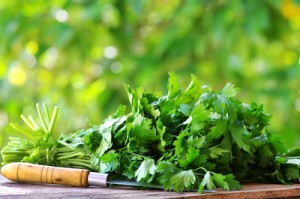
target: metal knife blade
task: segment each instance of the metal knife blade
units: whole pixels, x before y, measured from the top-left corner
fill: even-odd
[[[145,189],[146,188],[151,189],[155,189],[164,190],[163,186],[152,184],[151,184],[144,182],[138,182],[122,180],[110,180],[106,174],[98,173],[94,172],[90,172],[88,179],[89,186],[114,187],[124,187],[137,188],[141,188]],[[212,193],[217,192],[214,190],[203,190],[203,193]],[[104,175],[106,175],[106,177],[104,180]],[[103,182],[106,182],[104,185]],[[197,193],[197,190],[193,190],[196,191]]]
[[[121,180],[111,180],[109,179],[107,174],[98,173],[94,172],[90,172],[88,178],[88,182],[89,186],[108,187],[121,186],[140,187],[155,189],[163,189],[163,187],[158,185],[155,185],[143,182],[137,182]]]

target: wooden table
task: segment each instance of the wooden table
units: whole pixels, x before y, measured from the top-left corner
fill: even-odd
[[[156,190],[137,190],[122,188],[95,188],[97,187],[82,188],[70,187],[55,185],[25,184],[12,182],[0,175],[0,199],[6,199],[10,198],[12,199],[21,198],[28,199],[26,198],[35,199],[33,198],[42,199],[48,199],[53,198],[57,199],[62,198],[83,198],[87,199],[94,198],[105,198],[109,199],[122,198],[140,199],[149,198],[157,199],[162,198],[177,198],[200,199],[210,199],[214,198],[219,199],[230,198],[230,199],[253,198],[300,198],[300,185],[259,184],[245,184],[242,190],[236,191],[224,191],[218,190],[213,193],[205,193],[201,194],[194,192],[174,193],[176,192],[167,192]]]

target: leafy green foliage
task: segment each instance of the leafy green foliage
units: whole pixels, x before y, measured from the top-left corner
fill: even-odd
[[[266,181],[277,182],[293,182],[299,180],[300,151],[298,147],[285,153],[279,153],[276,149],[277,142],[270,135],[266,128],[271,117],[263,112],[263,107],[254,103],[249,105],[241,103],[237,98],[237,89],[231,84],[226,84],[222,90],[217,92],[207,87],[202,87],[200,82],[193,74],[190,83],[186,89],[182,88],[177,75],[171,72],[169,77],[168,94],[164,96],[144,92],[143,88],[139,87],[134,89],[125,84],[132,110],[127,113],[124,106],[120,106],[114,114],[106,119],[100,124],[86,129],[81,129],[70,135],[63,135],[57,140],[53,139],[51,132],[54,117],[50,120],[49,125],[43,125],[42,128],[32,129],[38,136],[40,140],[35,142],[18,139],[12,139],[1,152],[6,164],[14,160],[83,168],[110,174],[113,179],[124,179],[147,183],[156,183],[162,185],[165,190],[173,190],[179,192],[185,190],[197,190],[201,192],[205,189],[221,188],[225,190],[235,190],[241,188],[240,182],[262,182]],[[40,160],[46,150],[47,161]],[[48,151],[52,150],[56,153],[49,157]],[[35,122],[31,121],[28,126],[33,127]],[[18,147],[15,151],[16,143],[23,143]],[[26,135],[31,139],[31,134],[26,131]],[[39,117],[43,124],[44,118]]]
[[[246,136],[249,134],[248,132],[244,127],[234,124],[232,125],[231,125],[229,129],[234,140],[237,143],[238,147],[242,149],[247,152],[250,152],[250,147],[249,143],[247,143],[248,141]]]
[[[99,158],[100,162],[100,172],[102,173],[106,173],[114,171],[119,168],[120,162],[119,158],[120,158],[119,154],[112,150],[106,153]]]
[[[144,160],[137,170],[135,174],[136,178],[137,176],[137,181],[139,181],[147,176],[148,174],[153,175],[155,174],[156,167],[155,165],[155,161],[152,159],[148,158]]]
[[[202,192],[205,186],[206,187],[209,189],[211,189],[215,188],[215,186],[211,177],[211,175],[209,171],[207,172],[206,172],[199,187],[198,192]]]
[[[163,186],[165,190],[171,190],[173,189],[173,185],[170,182],[170,178],[176,174],[179,173],[180,170],[174,164],[169,161],[161,161],[157,166],[157,170],[155,171],[159,174],[159,178],[158,180]]]
[[[277,0],[255,1],[213,1],[209,0],[167,1],[93,1],[89,0],[73,1],[48,0],[46,4],[39,1],[2,1],[0,8],[1,17],[0,24],[0,108],[0,149],[7,142],[7,138],[14,133],[9,126],[9,121],[17,121],[21,112],[28,113],[34,111],[33,101],[42,100],[64,107],[59,120],[58,131],[54,132],[56,137],[61,132],[72,132],[81,128],[86,128],[90,124],[99,124],[119,104],[128,103],[120,82],[142,86],[150,90],[161,90],[166,91],[167,71],[173,70],[182,75],[182,83],[188,83],[187,74],[193,73],[202,80],[217,88],[230,81],[242,88],[241,96],[243,100],[254,99],[262,103],[267,112],[274,112],[273,123],[269,128],[272,133],[284,134],[282,141],[290,146],[296,146],[299,141],[299,79],[300,73],[298,59],[300,38],[298,34],[299,12],[290,12],[290,10],[299,10],[298,0],[281,1]],[[174,96],[177,90],[175,85]]]
[[[196,179],[196,178],[192,170],[188,170],[186,171],[182,171],[174,175],[170,178],[170,185],[173,186],[174,190],[178,191],[179,192],[184,190],[185,189],[190,187],[195,183]]]

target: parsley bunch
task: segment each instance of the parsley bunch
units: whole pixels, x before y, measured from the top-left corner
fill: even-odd
[[[197,190],[201,192],[205,189],[223,188],[225,190],[233,190],[241,188],[240,182],[279,182],[286,183],[299,181],[300,149],[282,150],[281,144],[276,137],[268,132],[266,128],[269,124],[271,116],[264,113],[263,106],[255,103],[247,104],[241,103],[236,97],[238,90],[230,82],[220,91],[216,92],[209,87],[201,84],[197,78],[192,75],[190,83],[186,89],[182,88],[177,75],[171,72],[169,78],[167,95],[161,96],[147,92],[141,87],[135,88],[125,85],[131,107],[127,112],[125,106],[120,106],[115,113],[104,120],[102,124],[83,129],[68,135],[62,135],[55,141],[47,131],[48,127],[44,127],[44,136],[42,140],[46,137],[47,142],[29,142],[23,139],[13,138],[2,151],[4,164],[15,161],[23,161],[61,166],[84,168],[104,173],[109,173],[112,179],[133,180],[144,183],[161,185],[166,190],[173,190],[179,192],[185,190]],[[54,152],[50,161],[45,161],[45,151],[50,150]],[[16,140],[24,142],[18,145],[14,144]]]
[[[164,96],[160,96],[147,92],[141,87],[133,89],[129,86],[125,85],[131,107],[130,112],[126,114],[125,107],[121,105],[115,114],[109,117],[100,125],[85,130],[81,130],[65,139],[67,144],[80,146],[94,155],[90,164],[100,172],[109,173],[114,179],[137,180],[135,181],[162,185],[165,190],[174,190],[179,192],[185,190],[192,190],[197,189],[200,193],[205,188],[212,189],[218,187],[228,190],[241,189],[239,181],[261,182],[275,179],[275,166],[274,159],[277,153],[275,140],[266,129],[272,116],[263,113],[263,106],[253,103],[249,105],[241,103],[236,97],[237,90],[232,84],[228,84],[219,92],[215,92],[209,87],[201,84],[195,76],[191,76],[191,82],[187,88],[183,89],[179,82],[179,77],[173,73],[169,73],[168,94]],[[78,143],[77,137],[82,137]]]

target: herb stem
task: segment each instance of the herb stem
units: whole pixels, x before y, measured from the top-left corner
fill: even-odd
[[[16,130],[20,132],[29,138],[29,139],[34,140],[34,137],[27,131],[22,127],[16,124],[12,123],[10,123],[10,127],[11,126]]]
[[[58,107],[54,107],[54,111],[53,111],[50,123],[48,128],[48,132],[51,133],[56,120],[57,115],[58,111]]]
[[[40,108],[40,104],[38,103],[37,102],[36,107],[40,121],[41,121],[44,132],[48,134],[49,133],[47,127],[47,126],[41,112]]]
[[[20,116],[23,121],[34,131],[36,130],[36,129],[30,120],[28,119],[23,115]]]
[[[82,153],[80,152],[74,152],[76,153],[64,154],[61,156],[55,159],[60,160],[67,159],[78,156],[82,156]]]
[[[200,169],[206,172],[209,172],[203,167],[199,167],[193,170],[194,172],[200,170]]]
[[[35,121],[34,120],[30,114],[28,117],[28,118],[31,122],[35,129],[36,130],[39,128]]]

